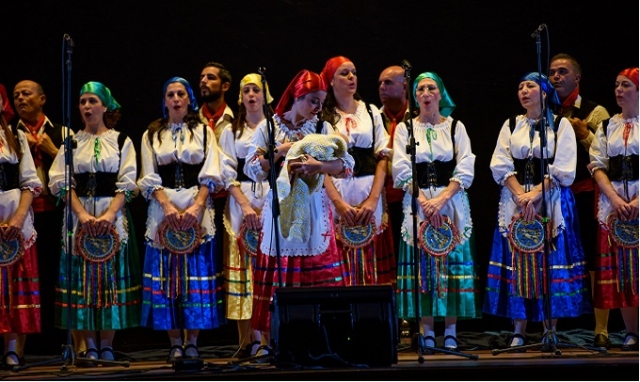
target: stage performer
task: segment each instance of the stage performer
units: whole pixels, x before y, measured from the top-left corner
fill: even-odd
[[[23,354],[19,354],[17,348],[18,336],[41,332],[41,319],[38,262],[35,242],[37,235],[34,226],[32,202],[41,192],[42,184],[38,176],[26,136],[23,132],[11,127],[8,122],[14,114],[4,85],[0,84],[0,219],[0,238],[4,243],[0,266],[0,329],[3,333],[4,349],[2,360],[3,369],[9,369],[24,364]]]
[[[328,87],[327,96],[321,115],[321,119],[330,123],[330,132],[338,132],[347,137],[350,153],[355,161],[353,177],[344,178],[332,178],[333,182],[326,185],[326,192],[332,202],[334,221],[339,231],[337,235],[342,239],[337,241],[337,245],[347,269],[347,276],[345,281],[347,285],[376,285],[387,284],[394,285],[396,280],[396,267],[392,233],[388,226],[388,217],[386,201],[383,195],[385,178],[388,165],[393,153],[388,146],[389,136],[384,127],[381,115],[376,106],[365,102],[357,92],[358,79],[355,65],[351,60],[343,56],[336,56],[326,61],[321,75]],[[353,241],[347,230],[363,226],[371,234]]]
[[[253,307],[253,265],[256,247],[246,247],[257,243],[243,241],[241,234],[247,232],[259,233],[261,229],[260,215],[269,186],[267,181],[253,182],[244,172],[244,166],[249,145],[259,123],[265,120],[264,106],[274,101],[269,92],[268,85],[264,89],[260,74],[250,73],[240,80],[239,105],[238,115],[231,125],[224,128],[220,137],[220,147],[222,154],[221,165],[225,186],[230,195],[224,212],[224,225],[229,236],[228,249],[224,256],[224,267],[226,302],[226,318],[232,320],[236,320],[239,338],[239,349],[235,355],[238,359],[255,355],[262,338],[260,331],[252,330],[250,326]],[[274,113],[268,105],[271,114]]]
[[[114,360],[113,340],[117,330],[139,326],[141,295],[141,283],[140,262],[132,221],[126,206],[138,193],[136,182],[137,170],[135,149],[130,138],[114,129],[121,116],[120,106],[106,86],[99,82],[88,82],[81,87],[78,107],[85,127],[75,135],[76,146],[73,151],[73,177],[71,187],[71,206],[73,227],[69,230],[64,220],[61,234],[64,247],[59,264],[59,283],[56,293],[56,326],[63,329],[73,329],[74,333],[75,348],[81,358]],[[50,189],[63,203],[67,197],[65,148],[61,147],[50,169]],[[82,243],[78,236],[81,229],[88,238],[106,235],[115,230],[113,251],[95,253],[81,251]],[[66,235],[68,231],[73,232],[73,254],[66,248]],[[71,261],[71,273],[68,273],[67,263]],[[68,305],[68,293],[71,293],[71,306]]]
[[[548,106],[559,103],[556,92],[546,76],[531,71],[520,79],[517,95],[526,113],[509,118],[503,123],[490,164],[494,180],[500,185],[500,199],[497,220],[488,270],[488,276],[483,311],[488,314],[511,318],[514,322],[514,333],[509,342],[510,348],[526,344],[526,326],[528,321],[543,322],[545,341],[556,341],[546,334],[549,329],[556,333],[557,317],[575,317],[592,312],[589,295],[588,274],[585,264],[585,257],[580,240],[574,196],[569,188],[575,179],[577,146],[573,128],[568,120],[560,116],[556,117]],[[551,318],[545,308],[546,297],[551,305]],[[540,133],[544,129],[546,147],[541,142]],[[540,161],[544,154],[546,168],[541,168]],[[545,200],[547,216],[542,215]]]
[[[283,203],[277,194],[281,212],[278,222],[279,238],[275,236],[272,208],[274,195],[271,190],[267,194],[261,215],[262,237],[254,269],[254,308],[251,328],[262,331],[269,344],[270,318],[269,306],[276,288],[280,286],[308,287],[321,286],[345,286],[343,261],[336,247],[332,213],[329,200],[323,187],[315,187],[302,194],[298,204],[290,197]],[[325,174],[340,177],[350,176],[353,166],[353,159],[347,152],[336,154],[336,159],[320,161],[307,154],[303,154],[304,160],[290,163],[285,158],[295,143],[310,135],[325,134],[329,128],[329,123],[318,122],[318,114],[326,97],[327,87],[319,74],[306,70],[297,73],[284,92],[275,109],[273,124],[276,149],[273,158],[276,167],[271,169],[269,164],[270,128],[266,119],[257,126],[246,157],[245,172],[254,182],[271,181],[270,170],[287,180],[290,174],[314,181],[315,185],[321,184]],[[276,239],[279,243],[280,253],[276,253]]]
[[[419,241],[414,240],[413,217],[411,208],[413,179],[411,158],[406,149],[410,141],[408,121],[398,124],[394,141],[394,153],[392,170],[395,187],[406,190],[402,208],[404,219],[401,231],[403,242],[400,248],[397,303],[399,316],[407,320],[417,316],[422,318],[422,330],[427,347],[436,347],[434,318],[444,320],[444,348],[458,352],[457,329],[457,318],[479,318],[481,313],[472,219],[467,191],[474,178],[475,155],[472,151],[470,140],[463,123],[451,117],[455,106],[440,77],[434,72],[424,72],[415,78],[412,89],[420,114],[411,121],[416,142],[417,195],[418,211],[416,218],[419,233],[430,224],[433,228],[449,227],[450,241],[447,247],[423,248],[421,243],[414,251],[419,258],[420,276],[416,287],[415,260],[412,255],[412,246]],[[415,292],[420,296],[419,310],[415,306]],[[450,222],[443,226],[446,218]],[[427,349],[425,353],[431,354],[431,350]]]
[[[167,330],[171,345],[167,362],[174,362],[181,357],[198,358],[197,340],[200,330],[217,328],[224,322],[223,279],[215,275],[222,274],[222,255],[216,252],[217,233],[214,222],[214,208],[210,193],[220,190],[223,186],[220,170],[218,145],[213,130],[200,122],[197,112],[198,108],[190,83],[180,77],[171,77],[163,86],[163,117],[151,123],[143,135],[141,146],[142,169],[138,184],[142,194],[149,202],[145,239],[145,255],[143,271],[143,288],[142,325],[157,330]],[[181,333],[185,329],[185,339]]]
[[[590,148],[590,168],[600,190],[598,201],[599,243],[599,254],[596,258],[596,265],[594,289],[594,303],[597,308],[604,309],[620,308],[626,331],[621,351],[638,351],[638,211],[638,172],[639,130],[638,107],[639,71],[637,67],[625,69],[618,74],[615,83],[616,102],[622,111],[600,124]]]

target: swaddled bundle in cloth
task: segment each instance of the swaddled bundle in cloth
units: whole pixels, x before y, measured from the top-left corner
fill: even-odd
[[[308,197],[322,186],[324,179],[324,173],[319,173],[314,175],[296,176],[290,177],[288,169],[290,162],[306,160],[305,153],[320,161],[331,161],[337,159],[351,158],[347,151],[347,144],[341,136],[336,134],[329,135],[321,134],[309,134],[299,141],[293,144],[286,155],[284,164],[277,180],[278,196],[281,208],[280,221],[282,236],[289,241],[302,243],[308,240],[310,232],[309,210],[303,207],[296,210],[296,206],[306,206],[308,202]]]

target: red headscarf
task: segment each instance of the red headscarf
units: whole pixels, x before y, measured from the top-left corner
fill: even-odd
[[[5,89],[4,85],[0,84],[0,95],[2,98],[3,104],[3,108],[4,109],[0,110],[0,114],[4,115],[6,121],[9,122],[13,117],[15,115],[13,110],[11,106],[11,103],[7,95],[6,89]]]
[[[290,109],[295,99],[310,93],[322,90],[323,91],[327,91],[327,86],[320,75],[305,69],[299,72],[293,79],[285,90],[278,103],[275,109],[275,113],[281,116]]]
[[[639,86],[639,68],[637,67],[632,67],[634,68],[629,68],[625,69],[618,74],[629,78],[635,85],[637,89]]]
[[[327,85],[329,87],[337,70],[340,66],[346,62],[353,62],[346,57],[342,56],[337,56],[330,59],[326,62],[324,67],[321,73],[321,75]]]

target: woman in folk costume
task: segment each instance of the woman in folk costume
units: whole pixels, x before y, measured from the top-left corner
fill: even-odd
[[[56,297],[56,325],[61,328],[67,328],[69,314],[74,343],[82,358],[115,360],[112,345],[116,330],[139,326],[141,294],[141,278],[138,252],[132,224],[125,204],[138,194],[136,183],[137,170],[135,149],[131,140],[125,134],[113,129],[120,118],[120,106],[106,86],[99,82],[87,82],[80,90],[79,108],[85,127],[74,136],[77,146],[73,151],[72,206],[65,206],[73,211],[73,253],[63,249],[60,261],[60,274]],[[59,150],[49,173],[51,191],[62,200],[67,197],[65,147]],[[110,252],[92,253],[81,251],[83,237],[93,237],[106,235],[115,231],[118,237],[119,247],[113,246]],[[62,230],[62,238],[69,230],[64,220]],[[67,303],[67,294],[71,291],[71,307]],[[71,260],[71,275],[66,267]],[[85,234],[80,235],[81,228]]]
[[[221,254],[215,253],[215,240],[214,209],[209,194],[223,188],[223,182],[220,174],[219,151],[213,131],[199,121],[196,101],[191,87],[187,81],[180,77],[172,77],[163,85],[163,117],[151,123],[143,135],[141,147],[142,171],[137,184],[149,204],[145,237],[145,253],[143,285],[142,325],[157,330],[167,330],[171,346],[167,361],[172,362],[179,358],[199,358],[197,341],[200,330],[216,328],[224,322],[222,259]],[[183,329],[187,337],[182,338]]]
[[[0,240],[8,242],[7,247],[16,249],[3,254],[0,266],[0,329],[4,337],[3,368],[8,369],[24,364],[23,356],[16,347],[19,334],[39,333],[41,329],[41,320],[37,257],[35,242],[37,236],[33,224],[32,199],[41,193],[42,184],[38,177],[25,135],[21,130],[13,132],[8,122],[14,115],[5,87],[0,84],[0,195],[0,220],[2,224],[0,231]]]
[[[589,299],[589,285],[584,253],[580,241],[575,202],[570,187],[574,180],[576,168],[576,141],[573,129],[567,118],[555,117],[547,105],[560,103],[555,90],[545,75],[531,72],[520,79],[517,94],[525,113],[506,120],[501,128],[490,164],[494,180],[501,186],[498,218],[488,270],[488,277],[483,312],[514,319],[514,333],[509,347],[524,345],[526,341],[526,325],[528,321],[544,322],[545,332],[550,329],[554,333],[558,317],[576,317],[593,311]],[[548,216],[547,231],[549,235],[544,234],[545,225],[539,217],[544,199]],[[545,307],[546,297],[550,300],[552,317],[548,317]],[[545,129],[546,147],[542,145],[540,136],[541,128]],[[544,240],[548,241],[549,254],[545,254]],[[545,168],[541,168],[541,155],[545,158]],[[547,328],[549,319],[553,328]],[[546,120],[545,126],[539,126]]]
[[[272,211],[272,190],[266,197],[261,216],[262,224],[261,240],[254,270],[254,308],[252,320],[252,329],[263,331],[263,336],[267,337],[270,329],[270,315],[269,306],[276,288],[280,286],[308,287],[321,286],[344,286],[344,267],[335,243],[333,219],[329,200],[323,188],[319,187],[311,193],[302,197],[303,203],[296,206],[284,204],[281,208],[281,215],[278,221],[279,237],[275,236]],[[289,168],[306,178],[315,178],[316,185],[326,173],[338,177],[351,175],[354,160],[345,152],[337,159],[321,162],[306,154],[304,162],[290,163],[284,159],[294,144],[307,136],[326,133],[329,124],[320,122],[317,116],[326,97],[326,86],[321,77],[313,72],[302,70],[291,81],[276,107],[273,122],[276,150],[273,160],[276,168],[270,169],[268,148],[270,142],[269,125],[265,119],[258,126],[247,154],[245,173],[255,182],[271,180],[270,170],[275,172],[288,179]],[[295,228],[291,228],[291,217],[296,215],[296,211],[306,216],[305,222],[297,224]],[[279,264],[275,240],[279,240],[280,256]]]
[[[375,105],[366,104],[357,93],[357,77],[355,65],[347,57],[337,56],[327,61],[321,74],[328,87],[327,99],[323,108],[322,119],[331,124],[331,130],[342,134],[348,138],[349,151],[355,161],[353,176],[348,178],[333,178],[333,184],[326,184],[327,193],[332,201],[335,222],[339,224],[338,236],[342,239],[337,242],[347,268],[347,285],[363,285],[396,284],[396,268],[392,233],[388,226],[388,218],[386,202],[383,194],[384,184],[388,163],[392,156],[392,150],[388,148],[389,138],[379,111]],[[356,227],[360,230],[363,225],[370,234],[363,237],[348,232],[349,227]]]
[[[253,307],[253,266],[256,250],[254,246],[257,242],[246,242],[241,235],[254,233],[253,239],[257,239],[261,228],[260,216],[269,186],[267,181],[254,182],[243,172],[250,143],[259,123],[265,120],[264,105],[273,102],[268,87],[264,88],[259,74],[249,73],[240,81],[239,112],[233,123],[222,131],[219,142],[222,155],[221,164],[225,186],[230,194],[224,214],[224,223],[230,238],[228,251],[224,256],[225,293],[226,297],[226,318],[237,321],[239,341],[238,359],[254,355],[261,340],[261,332],[250,328]]]
[[[638,337],[638,229],[639,201],[638,197],[639,111],[639,71],[636,67],[622,70],[616,78],[615,87],[616,100],[622,111],[601,123],[590,148],[590,170],[599,187],[598,207],[599,235],[599,255],[596,259],[596,265],[594,289],[594,304],[597,308],[606,309],[620,308],[627,333],[621,351],[638,351],[639,344]]]
[[[406,191],[403,203],[404,219],[401,231],[403,242],[400,248],[398,268],[398,315],[406,320],[419,315],[422,319],[422,330],[425,337],[425,346],[436,347],[434,318],[444,319],[444,348],[455,352],[458,347],[456,326],[458,318],[477,318],[481,316],[479,290],[471,214],[467,190],[471,185],[474,178],[475,155],[471,149],[471,143],[464,124],[450,116],[456,106],[449,95],[440,77],[434,72],[424,72],[414,79],[413,90],[416,105],[420,108],[419,115],[411,121],[416,143],[416,167],[418,192],[416,196],[418,205],[416,220],[420,234],[427,224],[437,228],[441,227],[446,218],[450,223],[451,240],[447,248],[423,248],[421,244],[413,250],[413,245],[419,241],[413,237],[412,194],[413,179],[411,159],[406,149],[410,138],[408,122],[400,123],[397,127],[394,143],[394,153],[392,169],[395,187]],[[416,287],[414,252],[418,258],[419,269],[418,287]],[[415,310],[415,291],[419,292],[420,308]]]

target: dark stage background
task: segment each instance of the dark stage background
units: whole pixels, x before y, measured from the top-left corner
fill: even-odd
[[[489,162],[500,127],[506,118],[522,111],[516,95],[519,78],[527,72],[538,70],[537,45],[531,34],[542,22],[549,28],[541,34],[542,71],[546,74],[549,56],[564,51],[575,56],[583,66],[582,94],[604,105],[612,113],[619,112],[613,92],[616,75],[623,67],[638,66],[638,3],[634,1],[601,1],[592,6],[583,1],[433,1],[277,0],[89,1],[42,1],[22,0],[3,3],[3,58],[0,62],[0,80],[11,92],[15,84],[24,78],[41,82],[47,95],[46,114],[54,121],[63,122],[63,76],[71,65],[71,129],[83,128],[77,107],[79,89],[86,81],[100,81],[107,85],[122,106],[123,117],[117,128],[128,133],[139,149],[141,136],[149,122],[161,116],[162,85],[171,76],[183,76],[196,88],[202,65],[211,60],[225,64],[232,73],[233,83],[225,101],[236,110],[239,80],[246,74],[265,67],[272,94],[277,101],[292,77],[302,68],[320,72],[327,58],[342,54],[352,59],[358,70],[359,93],[368,101],[380,105],[377,90],[377,78],[382,69],[406,59],[413,65],[412,78],[425,71],[435,71],[441,76],[457,107],[453,115],[466,125],[477,158],[475,180],[469,192],[475,225],[477,250],[483,283],[497,208],[497,188],[489,169]],[[131,204],[138,234],[143,235],[146,216],[145,201],[140,197]],[[511,330],[510,322],[484,317],[473,329]],[[63,36],[66,32],[76,43],[70,58],[63,50]],[[234,324],[214,334],[215,338],[233,338]],[[131,341],[147,332],[138,330],[133,336],[117,336],[115,341]],[[157,335],[153,340],[165,346],[167,336]],[[590,316],[577,323],[590,328]],[[569,321],[560,327],[569,328],[573,323]]]

